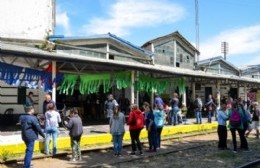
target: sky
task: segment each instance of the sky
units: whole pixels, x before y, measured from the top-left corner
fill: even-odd
[[[142,46],[146,42],[158,37],[166,35],[176,31],[180,32],[190,43],[196,46],[195,11],[195,0],[56,0],[56,25],[55,34],[69,36],[89,36],[99,34],[105,34],[109,32],[130,42],[138,46]],[[199,42],[200,60],[222,55],[221,50],[221,43],[225,41],[228,45],[227,61],[237,66],[260,64],[260,0],[198,0]]]

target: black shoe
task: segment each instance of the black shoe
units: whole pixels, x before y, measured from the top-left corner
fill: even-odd
[[[136,156],[135,152],[131,152],[130,155],[134,156],[135,154]]]
[[[143,155],[143,152],[141,150],[139,154],[142,155]]]

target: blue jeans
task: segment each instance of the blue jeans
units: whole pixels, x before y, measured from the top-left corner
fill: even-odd
[[[116,134],[114,135],[113,136],[113,142],[114,150],[114,154],[119,155],[120,154],[122,150],[122,146],[123,136],[125,134]]]
[[[155,129],[150,130],[152,131],[148,131],[148,136],[149,146],[149,150],[153,150],[156,151],[157,146],[156,137],[156,133],[157,135],[156,131],[158,130]]]
[[[161,134],[163,127],[159,127],[161,128],[157,127],[156,136],[156,147],[159,148],[160,148],[161,142]]]
[[[178,123],[178,114],[177,114],[179,110],[179,108],[178,107],[174,107],[172,111],[172,125],[177,125]]]
[[[212,115],[211,111],[208,111],[208,123],[211,123],[212,119]]]
[[[57,151],[57,137],[59,132],[57,127],[49,127],[47,128],[46,129],[46,136],[45,149],[45,153],[48,154],[49,154],[49,147],[50,139],[52,136],[52,142],[53,146],[52,150],[52,154],[55,155]]]
[[[26,146],[26,153],[24,159],[24,168],[30,168],[32,158],[34,150],[34,141],[29,141],[31,142],[25,142]]]
[[[201,111],[197,111],[196,114],[196,122],[197,124],[201,124],[202,122],[202,115]]]

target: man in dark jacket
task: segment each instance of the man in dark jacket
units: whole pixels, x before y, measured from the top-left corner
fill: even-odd
[[[33,114],[34,114],[34,108],[31,106],[27,107],[26,108],[26,114],[22,115],[19,120],[21,124],[22,130],[22,138],[26,146],[26,153],[24,159],[24,168],[30,168],[31,166],[31,162],[34,150],[34,144],[36,139],[37,141],[38,137],[38,132],[45,140],[45,136],[41,128],[37,119]]]
[[[82,160],[80,146],[81,135],[83,134],[83,130],[82,121],[78,114],[78,110],[76,108],[72,108],[70,111],[70,118],[69,122],[66,121],[64,122],[66,127],[70,130],[69,134],[71,139],[72,155],[72,161],[76,161],[76,159],[75,157],[77,152],[78,158],[79,162],[80,161]]]

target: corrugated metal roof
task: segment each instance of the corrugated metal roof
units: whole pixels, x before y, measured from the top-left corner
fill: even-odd
[[[256,65],[249,65],[238,67],[242,70],[241,71],[243,74],[246,73],[260,72],[260,64]]]
[[[223,62],[237,71],[240,72],[240,69],[235,66],[231,63],[225,60],[224,59],[222,56],[218,56],[210,58],[203,60],[201,60],[196,63],[198,67],[199,66],[207,65],[217,62]]]
[[[148,56],[153,56],[153,53],[138,46],[133,44],[132,43],[121,38],[113,34],[109,33],[107,34],[103,34],[95,35],[84,37],[71,37],[57,36],[50,36],[49,39],[51,41],[66,41],[83,40],[100,39],[110,39],[115,41],[126,46],[128,46],[127,47],[142,53]]]
[[[260,80],[254,79],[245,78],[237,76],[233,76],[220,74],[214,74],[208,73],[201,71],[195,71],[187,69],[177,68],[168,66],[158,65],[153,65],[138,63],[120,61],[89,57],[73,54],[50,52],[42,50],[36,48],[20,46],[2,43],[0,41],[0,53],[7,54],[11,54],[16,55],[22,57],[26,57],[43,59],[61,61],[72,62],[85,63],[83,62],[109,66],[114,66],[123,67],[132,70],[148,71],[150,72],[167,74],[172,75],[176,75],[194,77],[198,77],[223,80],[229,79],[227,80],[233,80],[241,82],[245,82],[252,83],[260,85]]]
[[[149,41],[142,45],[142,47],[146,47],[148,45],[157,41],[160,41],[161,39],[168,38],[168,37],[176,35],[177,36],[185,42],[188,46],[192,48],[192,50],[196,51],[198,55],[199,54],[200,54],[199,50],[198,50],[185,38],[177,31],[174,32],[160,37],[159,37]]]

